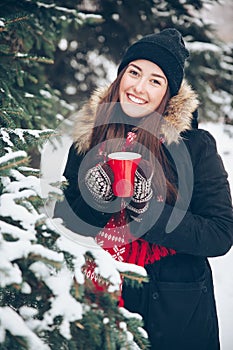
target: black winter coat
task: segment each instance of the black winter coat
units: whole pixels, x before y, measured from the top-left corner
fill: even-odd
[[[221,159],[217,152],[214,138],[206,130],[188,128],[183,125],[179,134],[182,138],[182,142],[167,142],[166,146],[170,153],[174,155],[179,177],[182,179],[179,185],[182,200],[174,206],[158,202],[152,199],[149,210],[145,213],[141,223],[135,222],[131,223],[131,230],[133,234],[142,236],[146,240],[176,250],[176,254],[164,258],[146,267],[150,281],[141,288],[136,289],[123,285],[123,297],[125,301],[125,307],[131,311],[140,313],[143,317],[145,328],[148,332],[151,343],[151,349],[156,350],[216,350],[220,349],[219,343],[218,324],[213,286],[212,276],[208,258],[226,254],[232,246],[233,238],[233,216],[231,196],[226,172]],[[65,191],[65,201],[56,206],[55,215],[63,218],[67,226],[76,232],[86,235],[95,236],[98,232],[108,221],[111,215],[88,205],[79,190],[77,183],[77,178],[80,166],[87,150],[81,146],[82,154],[74,143],[70,150],[64,174],[69,182],[69,186]]]

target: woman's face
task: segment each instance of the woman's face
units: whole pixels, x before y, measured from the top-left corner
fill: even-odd
[[[121,106],[125,114],[131,117],[136,117],[134,118],[142,117],[151,113],[156,110],[159,106],[166,92],[168,84],[167,79],[161,68],[154,63],[147,60],[141,59],[130,62],[126,70],[123,75],[120,83],[119,92],[119,97]]]

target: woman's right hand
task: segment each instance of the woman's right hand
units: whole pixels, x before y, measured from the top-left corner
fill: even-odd
[[[115,196],[114,195],[112,191],[112,184],[114,179],[114,175],[111,168],[110,167],[107,163],[100,163],[95,166],[89,169],[86,174],[85,179],[85,183],[88,189],[91,193],[94,198],[98,201],[109,201],[113,200]]]

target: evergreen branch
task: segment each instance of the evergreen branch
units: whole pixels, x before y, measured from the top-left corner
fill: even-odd
[[[19,53],[19,52],[15,54],[14,55],[15,58],[24,59],[31,61],[33,61],[41,63],[54,64],[54,60],[49,58],[43,57],[31,56],[27,54]]]
[[[29,193],[25,193],[25,191],[22,191],[24,195],[17,199],[15,199],[15,203],[25,208],[30,212],[32,212],[32,210],[39,206],[41,206],[37,204],[43,203],[43,199],[41,198],[37,195]],[[44,223],[44,218],[39,218],[35,224],[36,227],[39,226]],[[34,204],[36,203],[37,205]]]
[[[38,178],[40,177],[40,171],[41,170],[32,168],[21,166],[23,167],[19,166],[21,167],[18,167],[18,170],[25,176],[30,176],[30,175],[34,176]]]
[[[4,31],[5,31],[9,30],[7,28],[7,26],[11,26],[10,25],[15,23],[18,22],[24,21],[29,19],[29,16],[27,15],[24,16],[15,18],[10,20],[6,20],[4,23],[5,25],[4,27],[0,27],[0,33]]]
[[[83,330],[86,328],[79,322],[75,322],[75,325],[79,328]]]
[[[109,326],[110,325],[106,324],[104,326],[105,331],[104,334],[105,332],[106,347],[107,349],[111,349],[112,348],[111,343],[111,338],[110,334],[111,330],[110,331]]]
[[[17,341],[20,345],[20,349],[22,347],[26,349],[28,344],[26,339],[25,339],[22,337],[15,336],[16,343]]]
[[[147,282],[149,281],[147,276],[142,276],[134,274],[129,273],[129,274],[121,272],[120,271],[120,275],[124,278],[131,279],[129,280],[137,281],[140,285],[143,282]]]
[[[8,164],[1,166],[0,167],[0,171],[3,171],[11,169],[13,167],[17,167],[18,165],[27,164],[29,162],[30,158],[28,157],[21,159],[17,161],[12,162],[14,163],[9,162]]]
[[[53,260],[42,256],[38,254],[31,253],[28,258],[33,260],[34,261],[39,261],[43,262],[47,264],[49,264],[57,269],[60,269],[62,266],[63,262]]]
[[[9,108],[3,108],[0,110],[0,114],[4,116],[7,114],[5,113],[10,114],[15,116],[19,116],[22,115],[22,110],[18,110]]]
[[[148,350],[152,347],[150,347],[150,343],[148,339],[143,337],[138,329],[141,325],[139,324],[137,319],[130,319],[132,320],[128,320],[127,325],[128,330],[133,334],[134,340],[141,350]]]
[[[10,47],[9,46],[5,44],[1,44],[0,47],[0,52],[5,53],[3,54],[8,54],[10,51]],[[0,27],[0,31],[1,33],[1,29]]]
[[[51,39],[50,41],[47,37],[46,39],[46,37],[42,31],[36,31],[36,35],[37,33],[40,37],[41,35],[41,37],[43,40],[44,41],[51,45],[52,45]]]
[[[8,114],[8,110],[6,109],[4,110],[0,110],[0,121],[1,119],[4,120],[6,123],[6,125],[15,126],[10,115]],[[22,114],[19,111],[18,115]],[[14,111],[14,114],[16,114],[16,111]],[[1,123],[2,124],[3,124],[2,120]]]
[[[7,20],[5,23],[6,25],[14,23],[21,21],[24,21],[29,19],[29,16],[28,15],[24,15],[24,16],[13,18],[15,19]]]

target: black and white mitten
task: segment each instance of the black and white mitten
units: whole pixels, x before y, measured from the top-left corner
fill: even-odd
[[[87,171],[85,178],[85,183],[88,189],[96,200],[101,202],[104,201],[111,201],[114,197],[112,190],[112,184],[114,177],[113,173],[110,167],[107,163],[102,163],[104,164],[99,164],[93,167]]]
[[[137,169],[135,174],[134,185],[134,193],[132,199],[128,205],[127,210],[130,217],[136,221],[142,221],[138,217],[139,215],[144,213],[148,210],[149,206],[149,201],[153,195],[153,191],[151,185],[152,178],[153,176],[153,172],[152,167],[148,161],[142,160],[139,165]]]

